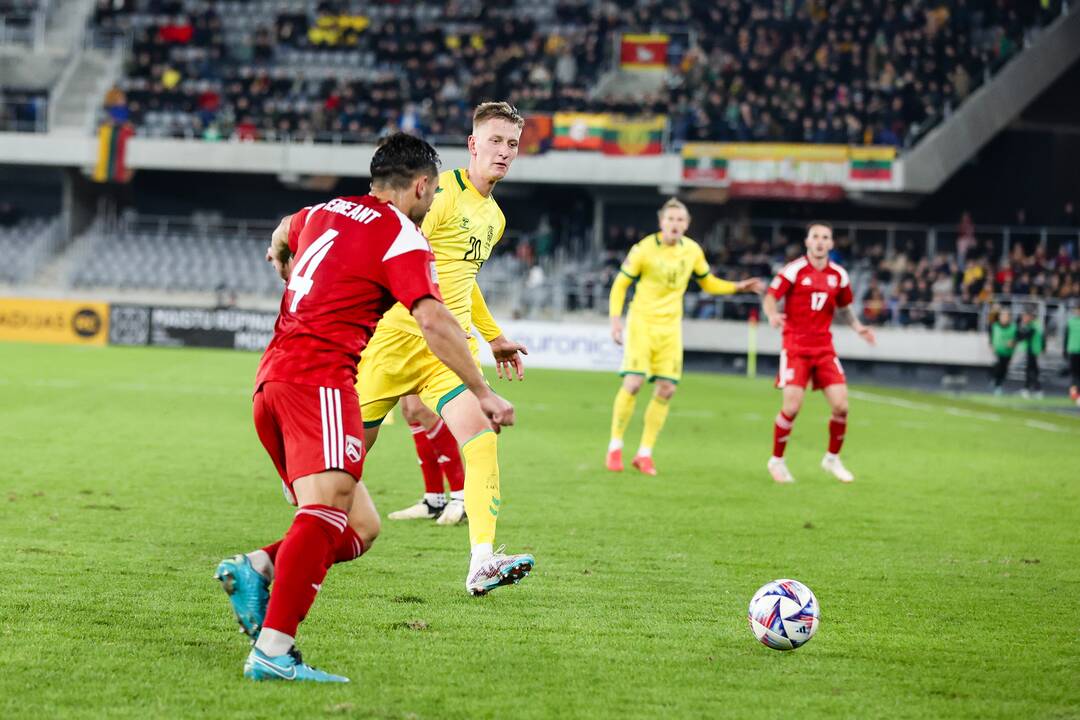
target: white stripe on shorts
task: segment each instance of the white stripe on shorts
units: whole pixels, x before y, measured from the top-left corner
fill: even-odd
[[[320,387],[319,390],[323,445],[324,453],[324,467],[332,467],[330,454],[328,418],[326,396],[325,388]]]

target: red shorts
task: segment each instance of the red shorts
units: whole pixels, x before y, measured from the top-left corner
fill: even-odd
[[[831,385],[847,383],[841,363],[833,350],[829,350],[804,354],[789,354],[787,350],[782,350],[776,384],[779,389],[789,385],[805,388],[809,381],[813,381],[813,389],[821,389]]]
[[[272,460],[284,484],[287,500],[296,504],[291,489],[292,482],[298,478],[332,469],[344,470],[356,479],[361,479],[364,453],[363,442],[363,427],[358,399],[354,388],[339,389],[271,381],[264,383],[254,394],[254,421],[259,438]]]

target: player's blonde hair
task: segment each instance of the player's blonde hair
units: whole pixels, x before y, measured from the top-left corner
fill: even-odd
[[[687,215],[689,220],[690,214],[688,207],[681,201],[675,197],[671,197],[662,205],[658,211],[658,218],[662,218],[666,211],[673,208],[683,210]]]
[[[513,106],[506,102],[497,101],[479,103],[474,112],[473,121],[473,133],[483,123],[492,119],[504,119],[514,124],[519,128],[523,128],[525,123],[524,119]]]

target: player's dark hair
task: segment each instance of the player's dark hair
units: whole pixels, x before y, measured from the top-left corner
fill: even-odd
[[[824,227],[830,230],[830,232],[834,232],[834,228],[830,223],[822,221],[813,221],[808,223],[806,227],[806,235],[809,236],[810,232],[813,227],[818,226]]]
[[[381,140],[371,160],[370,171],[373,186],[388,187],[394,189],[407,188],[419,175],[436,176],[441,162],[437,153],[431,145],[422,139],[398,131]]]

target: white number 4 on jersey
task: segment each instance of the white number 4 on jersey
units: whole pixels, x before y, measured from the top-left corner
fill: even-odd
[[[304,252],[294,266],[287,288],[294,293],[290,307],[290,312],[295,312],[299,303],[311,290],[314,284],[313,275],[334,244],[333,240],[340,233],[336,230],[329,229],[318,237]]]

